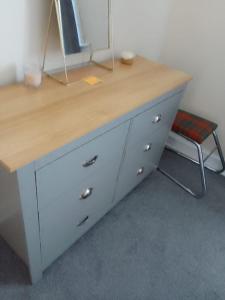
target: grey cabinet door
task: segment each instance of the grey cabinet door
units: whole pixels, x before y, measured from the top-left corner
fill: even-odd
[[[133,189],[147,176],[154,170],[156,169],[160,160],[168,135],[170,129],[178,108],[182,96],[182,92],[169,98],[165,101],[133,119],[132,125],[129,133],[125,156],[120,173],[117,186],[115,201],[119,201]]]
[[[112,207],[116,184],[117,179],[124,151],[125,143],[130,122],[128,122],[119,127],[114,129],[95,140],[84,146],[63,157],[39,171],[37,175],[38,179],[38,193],[40,204],[39,211],[40,233],[43,268],[44,269],[48,266],[60,255],[90,228]],[[97,153],[98,157],[93,163],[85,160],[89,156]],[[82,165],[85,163],[87,166]]]

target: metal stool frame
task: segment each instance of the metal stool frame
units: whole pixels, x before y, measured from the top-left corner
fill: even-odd
[[[189,157],[184,154],[173,149],[167,147],[168,150],[173,152],[185,158],[186,159],[191,161],[200,166],[201,185],[202,187],[200,192],[195,192],[191,189],[162,169],[158,167],[158,171],[159,171],[187,192],[196,198],[201,198],[205,195],[207,191],[207,187],[205,173],[205,168],[206,168],[216,173],[220,174],[224,172],[225,170],[225,161],[222,150],[216,130],[212,132],[216,147],[213,151],[209,153],[205,159],[203,158],[203,154],[201,144],[200,144],[193,140],[181,134],[177,134],[187,140],[193,144],[194,144],[197,149],[198,155],[198,160],[195,160]],[[210,168],[205,166],[204,164],[209,158],[217,149],[221,161],[222,167],[220,170],[214,170]]]

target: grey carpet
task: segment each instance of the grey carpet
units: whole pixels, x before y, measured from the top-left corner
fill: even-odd
[[[7,300],[33,299],[54,300],[72,299],[77,300],[131,300],[135,299],[164,300],[188,300],[201,299],[208,300],[225,299],[225,178],[207,171],[209,190],[205,199],[197,200],[187,194],[159,173],[155,172],[107,215],[90,231],[72,247],[44,273],[44,279],[33,287],[29,285],[28,276],[26,269],[23,264],[13,253],[4,242],[0,239],[0,300]],[[199,172],[186,161],[166,152],[161,164],[179,177],[183,174],[186,179],[197,186]]]

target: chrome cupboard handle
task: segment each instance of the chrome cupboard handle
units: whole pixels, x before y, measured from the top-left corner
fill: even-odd
[[[137,170],[137,176],[139,176],[143,174],[144,172],[144,167],[143,167]]]
[[[98,158],[98,155],[95,156],[90,160],[83,163],[83,167],[85,167],[86,168],[91,166],[95,164]]]
[[[83,225],[89,220],[89,216],[86,216],[77,226],[77,227],[81,227]]]
[[[144,147],[144,152],[147,152],[151,150],[152,148],[152,144],[146,144]]]
[[[160,114],[156,116],[155,116],[152,121],[153,124],[155,124],[159,123],[162,119],[162,115]]]
[[[92,195],[93,189],[94,188],[88,188],[80,195],[80,199],[82,200],[86,199]]]

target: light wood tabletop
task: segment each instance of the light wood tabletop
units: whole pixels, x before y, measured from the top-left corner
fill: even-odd
[[[164,65],[158,64],[140,57],[138,57],[132,66],[123,65],[118,60],[116,63],[115,72],[102,76],[102,71],[96,66],[90,66],[85,69],[73,71],[72,76],[80,78],[89,74],[99,76],[103,82],[93,86],[89,85],[82,80],[68,86],[64,86],[60,84],[48,77],[44,78],[42,86],[38,89],[34,89],[26,87],[22,84],[16,84],[0,88],[0,164],[10,172],[14,171],[81,137],[130,112],[164,94],[186,83],[191,80],[190,76],[180,71],[174,70]]]

